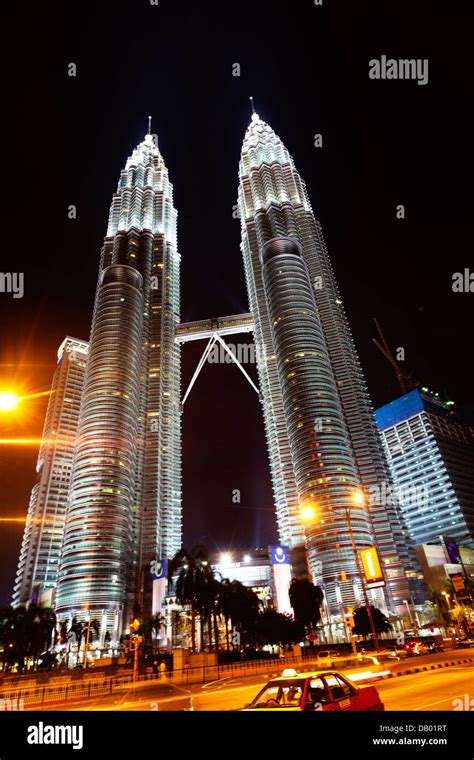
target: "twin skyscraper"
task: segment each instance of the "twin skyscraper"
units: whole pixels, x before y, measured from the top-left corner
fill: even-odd
[[[153,136],[149,133],[128,158],[113,198],[102,251],[89,347],[82,343],[82,385],[79,393],[75,366],[76,414],[68,417],[69,445],[55,446],[49,430],[38,461],[39,486],[30,504],[14,594],[14,605],[30,600],[35,589],[50,589],[52,604],[61,618],[76,615],[87,608],[116,641],[126,626],[136,597],[148,608],[147,570],[152,560],[170,558],[180,549],[182,536],[180,345],[187,326],[180,324],[180,258],[177,242],[177,216],[168,171]],[[340,614],[342,605],[355,605],[363,597],[352,537],[358,550],[376,545],[387,585],[374,592],[377,605],[400,612],[409,594],[407,571],[411,563],[398,507],[363,498],[390,481],[372,407],[320,227],[314,215],[305,186],[286,147],[268,124],[254,112],[243,142],[239,170],[238,208],[241,225],[241,242],[250,312],[241,322],[245,331],[253,328],[258,368],[259,386],[266,435],[279,540],[292,551],[305,547],[313,580],[324,586],[330,612]],[[69,371],[51,399],[47,417],[57,416],[54,434],[61,435],[61,423],[73,392],[67,386]],[[62,498],[51,504],[54,477],[62,483]],[[210,332],[218,335],[225,320],[212,321]],[[239,318],[232,318],[237,333]],[[312,519],[302,519],[311,509]]]

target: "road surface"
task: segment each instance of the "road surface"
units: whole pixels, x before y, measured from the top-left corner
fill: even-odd
[[[93,701],[62,704],[43,708],[47,710],[154,710],[185,709],[188,694],[192,695],[192,706],[194,710],[216,711],[235,710],[240,709],[253,698],[269,679],[269,675],[244,678],[232,678],[224,679],[208,684],[191,686],[189,690],[181,689],[169,697],[163,697],[163,692],[158,694],[155,688],[147,685],[146,689],[100,697]],[[379,692],[387,710],[422,711],[449,711],[458,706],[469,704],[469,695],[474,695],[474,671],[472,663],[468,663],[374,682]]]

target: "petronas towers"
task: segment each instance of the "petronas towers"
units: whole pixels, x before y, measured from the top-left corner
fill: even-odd
[[[67,493],[55,510],[55,554],[39,579],[33,575],[40,555],[44,560],[46,535],[34,525],[51,510],[48,494],[31,502],[15,588],[14,604],[31,600],[34,587],[48,581],[57,614],[64,618],[87,608],[115,640],[126,627],[134,605],[151,610],[149,562],[172,557],[182,544],[180,336],[193,331],[180,323],[179,298],[180,257],[177,246],[177,214],[167,170],[153,135],[148,134],[128,158],[112,201],[106,237],[102,248],[90,341],[85,357],[79,413],[75,417],[74,447],[68,451]],[[244,138],[239,169],[238,207],[241,225],[241,244],[251,317],[244,326],[253,325],[260,389],[280,543],[294,549],[305,546],[313,579],[324,586],[330,613],[339,614],[342,606],[357,603],[362,593],[347,521],[349,513],[357,549],[377,545],[386,581],[385,596],[379,591],[378,604],[398,611],[409,594],[406,573],[409,562],[397,504],[384,505],[366,498],[356,501],[355,494],[369,494],[389,478],[368,394],[320,226],[313,213],[304,184],[287,149],[272,129],[254,113]],[[53,473],[57,453],[49,437],[41,449]],[[311,505],[315,518],[304,523],[301,511]]]
[[[376,544],[383,562],[389,597],[384,601],[396,609],[409,594],[403,559],[408,560],[406,546],[396,506],[355,502],[356,493],[372,493],[374,486],[390,481],[374,421],[369,397],[320,226],[313,213],[304,184],[286,147],[272,129],[254,113],[243,142],[239,172],[239,206],[242,229],[242,248],[250,308],[254,318],[254,339],[266,348],[259,352],[259,377],[280,541],[291,547],[301,545],[306,536],[311,571],[316,581],[324,585],[331,610],[361,598],[360,582],[345,516],[349,508],[357,548]],[[301,513],[303,506],[311,506],[316,516],[307,524],[302,524]]]

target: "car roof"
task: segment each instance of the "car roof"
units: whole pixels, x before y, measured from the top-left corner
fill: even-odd
[[[277,676],[271,679],[269,682],[273,681],[292,680],[312,678],[323,676],[340,675],[337,671],[309,671],[300,673],[290,676]]]

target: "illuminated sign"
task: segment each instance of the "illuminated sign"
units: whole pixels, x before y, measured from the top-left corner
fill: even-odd
[[[458,600],[469,599],[470,596],[462,573],[458,573],[450,575],[450,579],[452,583],[455,594]]]
[[[87,343],[76,340],[66,337],[59,347],[57,353],[57,364],[59,364],[63,357],[65,351],[72,354],[72,358],[76,358],[75,357],[77,349],[80,353],[87,354],[89,347]]]
[[[385,584],[384,578],[378,554],[376,547],[370,547],[360,551],[360,554],[363,566],[367,588],[374,588],[384,586]]]
[[[167,560],[155,560],[150,562],[150,571],[152,576],[154,580],[167,579]]]
[[[454,590],[455,592],[462,591],[465,587],[464,579],[463,578],[461,574],[450,575],[450,579],[453,585]]]
[[[270,551],[271,561],[272,565],[289,565],[288,547],[284,546],[270,546]]]

